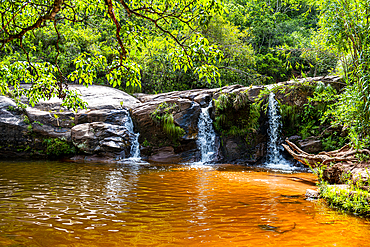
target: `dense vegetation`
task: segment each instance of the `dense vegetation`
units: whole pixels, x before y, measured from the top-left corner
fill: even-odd
[[[20,0],[11,0],[0,2],[1,27],[0,32],[0,93],[19,100],[21,95],[26,95],[32,105],[42,98],[46,99],[55,96],[63,98],[68,108],[85,107],[84,103],[78,99],[78,93],[68,89],[67,83],[74,83],[111,85],[131,93],[136,92],[155,93],[206,87],[211,88],[238,83],[244,85],[267,84],[290,79],[295,77],[325,75],[331,73],[342,74],[347,85],[341,96],[327,90],[317,93],[313,101],[321,100],[326,109],[315,117],[316,125],[321,121],[334,125],[345,126],[349,132],[349,137],[356,148],[369,144],[370,112],[369,61],[370,51],[369,19],[370,5],[368,0],[263,0],[226,0],[222,2],[207,0],[185,1],[154,1],[94,0],[90,1],[54,0],[33,0],[25,2]],[[30,89],[19,88],[20,82],[33,84]],[[223,114],[220,110],[220,128],[226,128],[221,120]],[[295,109],[284,109],[289,113]]]

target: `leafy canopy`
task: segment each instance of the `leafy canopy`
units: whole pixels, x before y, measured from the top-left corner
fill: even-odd
[[[64,100],[64,106],[75,109],[86,107],[85,103],[80,100],[78,92],[69,89],[66,82],[79,82],[86,86],[91,85],[100,73],[104,73],[106,81],[114,86],[123,84],[141,87],[141,66],[136,62],[147,45],[147,41],[158,37],[167,51],[166,59],[173,64],[173,70],[182,70],[186,71],[191,68],[199,78],[204,78],[208,81],[216,79],[220,75],[214,65],[216,61],[222,58],[222,54],[215,45],[211,45],[202,35],[200,27],[207,25],[212,16],[223,13],[221,3],[216,0],[186,0],[182,1],[166,0],[135,0],[131,1],[115,0],[0,0],[1,25],[0,30],[0,56],[5,57],[10,54],[22,52],[25,56],[23,60],[15,62],[11,59],[3,59],[0,63],[0,94],[7,95],[16,99],[20,105],[20,96],[25,96],[29,99],[29,103],[33,106],[41,99],[45,100],[56,96]],[[78,35],[64,36],[65,31],[69,27],[78,28],[82,30],[86,27],[95,27],[95,35],[105,36],[105,40],[109,40],[107,33],[116,41],[106,46],[79,53],[75,58],[66,55],[61,43],[67,39],[78,39]],[[39,29],[48,29],[54,31],[55,39],[50,45],[55,47],[54,58],[49,61],[45,61],[32,55],[45,48],[41,45],[34,45],[35,37]],[[68,59],[72,61],[74,70],[66,74],[58,65]],[[98,24],[102,21],[109,21],[105,26],[105,30]],[[22,87],[19,83],[28,83],[31,87]],[[103,54],[107,52],[111,55],[109,59]]]

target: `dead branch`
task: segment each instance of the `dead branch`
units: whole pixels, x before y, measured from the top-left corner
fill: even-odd
[[[312,167],[316,167],[318,166],[325,165],[332,162],[334,163],[341,162],[359,162],[358,157],[357,159],[356,154],[363,153],[370,154],[370,151],[366,149],[358,150],[353,150],[353,148],[348,145],[346,145],[340,149],[334,151],[326,152],[321,152],[317,155],[313,154],[309,154],[305,152],[299,148],[293,143],[286,139],[286,143],[289,145],[282,144],[285,149],[298,161],[304,164],[304,165],[308,165]]]

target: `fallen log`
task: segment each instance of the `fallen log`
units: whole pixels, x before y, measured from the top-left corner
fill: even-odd
[[[289,145],[282,144],[285,149],[298,161],[304,164],[309,166],[314,167],[325,165],[332,162],[334,163],[341,162],[359,162],[358,157],[357,159],[356,154],[360,153],[364,153],[370,156],[370,151],[366,149],[355,150],[348,145],[346,145],[340,149],[334,151],[326,152],[321,152],[317,155],[311,154],[305,152],[299,148],[293,143],[286,139],[286,143]]]

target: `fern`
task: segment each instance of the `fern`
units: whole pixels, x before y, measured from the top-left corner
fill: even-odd
[[[174,120],[173,113],[179,110],[177,104],[175,103],[171,105],[166,102],[159,104],[155,110],[150,114],[151,117],[154,122],[161,126],[165,134],[174,142],[178,140],[181,137],[185,135],[185,130],[180,127],[175,125]]]

